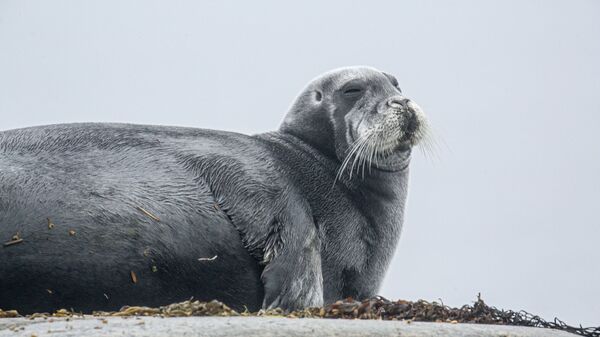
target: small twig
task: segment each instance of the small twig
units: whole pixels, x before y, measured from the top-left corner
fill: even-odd
[[[210,258],[203,257],[199,258],[198,257],[198,261],[215,261],[213,260],[217,259],[218,256],[216,255]]]
[[[4,245],[5,247],[21,243],[23,242],[23,239],[21,238],[17,238],[19,239],[14,239],[10,241],[4,243]]]
[[[134,284],[138,282],[137,276],[136,275],[134,271],[130,271],[130,274],[132,281]]]
[[[143,208],[139,206],[136,206],[137,209],[149,217],[158,222],[160,222],[160,219],[156,216]]]

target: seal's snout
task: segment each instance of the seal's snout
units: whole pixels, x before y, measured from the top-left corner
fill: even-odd
[[[398,110],[403,110],[408,108],[408,103],[410,100],[404,97],[400,96],[396,97],[394,97],[389,99],[387,102],[388,107]]]
[[[405,126],[406,122],[412,120],[416,118],[414,111],[411,108],[412,101],[404,96],[395,96],[386,100],[384,104],[383,103],[381,111],[395,117],[401,126]]]
[[[421,108],[412,100],[400,94],[389,97],[385,99],[380,103],[379,108],[381,119],[375,119],[375,123],[378,124],[380,129],[385,136],[390,139],[390,143],[407,144],[411,146],[416,145],[421,139],[426,131],[427,126],[427,122]]]

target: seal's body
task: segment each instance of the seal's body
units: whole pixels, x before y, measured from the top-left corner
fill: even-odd
[[[268,307],[291,309],[315,306],[349,296],[361,298],[376,294],[399,238],[406,195],[410,149],[422,136],[425,120],[417,106],[402,97],[392,77],[371,68],[348,68],[328,73],[316,79],[301,93],[278,131],[252,136],[203,129],[119,124],[70,124],[37,127],[0,132],[0,239],[7,243],[0,250],[0,308],[19,310],[24,313],[67,307],[77,311],[114,310],[123,305],[162,305],[192,297],[203,300],[218,299],[238,309]]]

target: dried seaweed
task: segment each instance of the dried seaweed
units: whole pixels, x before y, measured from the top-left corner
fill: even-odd
[[[253,314],[247,311],[240,314],[218,301],[207,302],[189,301],[174,304],[156,309],[141,307],[126,307],[115,313],[94,313],[101,315],[115,316],[138,315],[158,315],[166,317],[189,316],[280,316],[294,318],[362,319],[399,320],[411,321],[490,324],[524,326],[556,329],[588,337],[600,337],[600,327],[580,327],[571,326],[556,318],[552,321],[546,321],[538,316],[522,311],[502,310],[486,305],[479,295],[474,305],[465,305],[459,308],[452,308],[443,304],[421,300],[413,302],[403,300],[393,301],[378,296],[364,301],[357,301],[350,298],[336,302],[321,308],[308,308],[300,311],[286,312],[281,309],[262,310]]]
[[[571,326],[556,318],[552,321],[547,321],[536,315],[523,311],[502,310],[486,305],[479,295],[474,305],[465,305],[459,308],[454,308],[435,302],[429,302],[422,300],[412,302],[400,300],[396,301],[391,301],[381,297],[376,297],[359,302],[350,298],[345,300],[336,302],[323,308],[313,308],[300,311],[291,313],[298,317],[312,317],[335,318],[395,320],[403,320],[433,322],[495,324],[550,328],[589,337],[600,337],[600,327],[581,327]]]
[[[339,301],[321,308],[309,308],[299,311],[287,312],[279,308],[254,312],[246,311],[239,313],[219,301],[203,302],[190,300],[157,308],[134,306],[126,306],[115,312],[94,312],[94,316],[107,317],[149,316],[170,317],[211,316],[277,316],[295,318],[355,319],[402,320],[409,322],[415,321],[430,322],[467,323],[509,325],[556,329],[588,337],[600,337],[600,327],[581,327],[571,326],[556,318],[552,321],[547,321],[537,316],[524,311],[503,310],[487,306],[479,295],[473,305],[465,305],[459,308],[453,308],[440,303],[421,300],[414,302],[402,300],[392,301],[378,296],[362,301],[357,301],[351,298]],[[50,316],[57,317],[70,317],[77,314],[72,311],[61,309]],[[19,317],[18,313],[14,311],[0,311],[0,317]],[[48,314],[35,314],[27,317],[42,317]]]
[[[109,312],[97,311],[92,314],[98,316],[151,316],[174,317],[203,316],[237,316],[241,315],[226,305],[218,301],[214,300],[210,302],[204,302],[188,300],[183,302],[168,305],[157,308],[153,308],[140,306],[127,306],[122,308],[117,312]]]

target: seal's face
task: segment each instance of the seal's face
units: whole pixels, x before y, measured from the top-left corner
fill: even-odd
[[[403,168],[412,147],[420,142],[428,130],[426,118],[418,105],[403,95],[396,79],[390,75],[372,68],[364,67],[352,67],[332,71],[313,80],[299,97],[284,121],[282,129],[298,136],[323,150],[335,155],[342,163],[340,173],[347,168],[351,171],[373,166],[382,169],[393,170]]]
[[[356,145],[359,141],[371,145],[373,151],[381,156],[385,156],[397,151],[407,151],[421,140],[426,122],[423,112],[414,102],[403,96],[397,80],[393,76],[373,70],[361,69],[362,76],[357,76],[339,85],[332,96],[339,113],[343,113],[347,128],[347,145]]]

